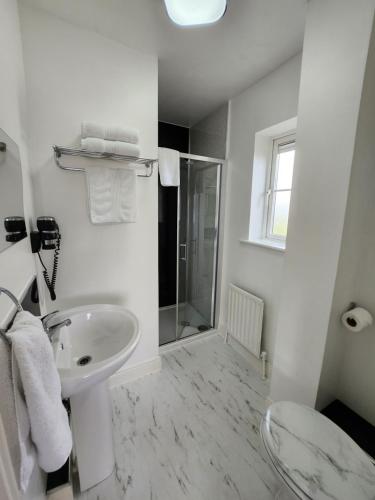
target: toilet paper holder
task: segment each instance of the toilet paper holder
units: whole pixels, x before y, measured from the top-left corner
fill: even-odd
[[[353,309],[354,309],[359,305],[355,302],[350,302],[347,308],[344,312],[348,312]]]
[[[344,327],[350,331],[358,333],[373,323],[373,318],[370,312],[362,307],[357,305],[355,302],[351,302],[348,307],[341,316],[341,321]],[[350,311],[353,311],[353,316],[349,315]]]

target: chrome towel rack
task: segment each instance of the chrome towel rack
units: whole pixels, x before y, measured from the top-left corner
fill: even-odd
[[[159,161],[156,159],[148,159],[129,156],[110,153],[104,153],[88,151],[88,150],[68,148],[55,145],[53,146],[55,162],[57,166],[63,170],[85,172],[85,169],[80,167],[72,167],[62,164],[60,160],[63,155],[70,156],[76,156],[99,159],[107,159],[125,162],[129,164],[134,164],[138,166],[143,166],[146,170],[146,174],[137,173],[137,176],[147,178],[152,176],[154,168],[154,164]]]
[[[0,296],[2,292],[3,293],[9,297],[12,300],[16,307],[18,312],[20,312],[23,310],[22,306],[14,294],[7,289],[2,287],[0,287]]]
[[[22,305],[20,303],[13,293],[8,290],[8,289],[1,287],[0,288],[0,295],[3,293],[9,297],[15,305],[17,309],[17,312],[19,312],[23,311]],[[4,338],[8,343],[9,341],[9,339],[5,336],[7,330],[5,329],[0,329],[0,333]]]

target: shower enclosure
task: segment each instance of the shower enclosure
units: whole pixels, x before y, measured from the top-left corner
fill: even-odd
[[[212,329],[215,324],[215,308],[219,218],[221,175],[221,169],[223,161],[194,155],[181,154],[180,165],[180,185],[177,196],[177,259],[176,304],[160,311],[160,344],[171,342]],[[163,329],[169,329],[169,334],[165,335]]]

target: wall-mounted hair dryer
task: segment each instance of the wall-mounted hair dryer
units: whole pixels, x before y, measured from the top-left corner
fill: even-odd
[[[55,288],[57,275],[61,236],[59,231],[59,227],[54,217],[47,216],[37,217],[37,227],[38,231],[31,231],[31,245],[33,253],[37,253],[41,264],[43,268],[43,274],[45,282],[50,294],[51,300],[56,300]],[[53,266],[51,278],[49,277],[47,269],[41,257],[40,252],[42,250],[54,250]]]
[[[4,219],[4,226],[7,233],[6,236],[6,241],[11,242],[17,242],[23,239],[27,236],[25,221],[24,217],[16,216],[9,216]]]
[[[11,217],[5,217],[4,222],[5,231],[7,232],[5,239],[10,242],[15,243],[24,239],[27,235],[26,230],[26,226],[24,217],[13,216]]]

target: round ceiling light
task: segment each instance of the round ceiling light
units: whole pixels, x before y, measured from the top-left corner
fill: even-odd
[[[172,21],[181,26],[194,26],[214,23],[221,19],[225,13],[227,5],[227,0],[164,0],[165,2],[167,12]]]

